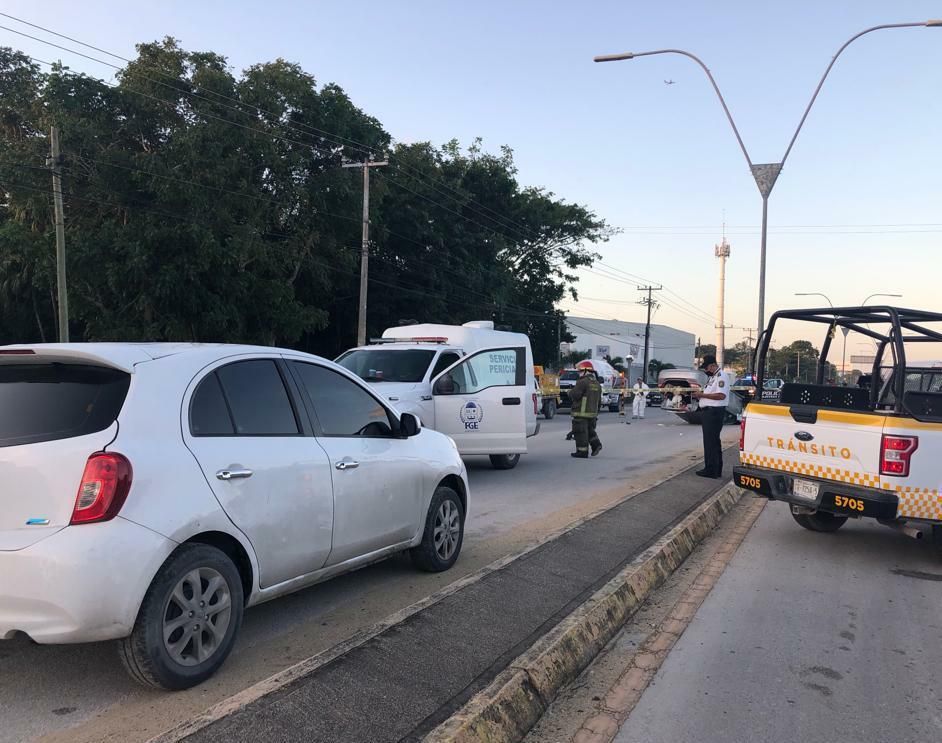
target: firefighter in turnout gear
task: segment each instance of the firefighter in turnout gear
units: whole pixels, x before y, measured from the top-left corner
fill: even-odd
[[[596,456],[602,449],[602,444],[597,435],[596,428],[599,409],[601,402],[602,389],[589,362],[580,362],[576,367],[580,372],[580,378],[570,392],[572,425],[574,435],[576,442],[576,452],[570,456],[577,458],[587,458],[591,452],[591,456]]]

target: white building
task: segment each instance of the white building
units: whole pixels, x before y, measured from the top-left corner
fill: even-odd
[[[631,358],[631,380],[641,376],[644,353],[644,323],[574,317],[566,317],[567,330],[576,338],[570,345],[570,351],[589,351],[592,358],[616,357]],[[651,324],[648,358],[671,364],[678,368],[691,368],[694,362],[696,339],[694,334],[663,325]]]

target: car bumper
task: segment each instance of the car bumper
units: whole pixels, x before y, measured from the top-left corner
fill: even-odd
[[[130,633],[145,592],[160,566],[176,546],[174,541],[120,517],[108,522],[66,527],[55,534],[21,550],[0,552],[0,639],[8,639],[18,632],[25,633],[38,643],[67,643],[88,642],[121,638]]]
[[[870,488],[864,488],[823,479],[802,476],[798,478],[790,474],[776,470],[738,465],[733,468],[733,482],[738,486],[764,496],[772,500],[783,501],[810,511],[821,511],[843,516],[871,517],[880,520],[895,520],[897,515],[898,499],[896,495]],[[794,494],[794,483],[796,479],[814,483],[819,487],[814,499]]]

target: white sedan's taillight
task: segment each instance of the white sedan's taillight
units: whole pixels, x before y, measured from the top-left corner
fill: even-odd
[[[72,525],[105,521],[112,519],[117,515],[126,500],[132,481],[132,469],[129,460],[120,454],[109,452],[100,452],[91,455],[87,461],[77,495],[71,520]]]

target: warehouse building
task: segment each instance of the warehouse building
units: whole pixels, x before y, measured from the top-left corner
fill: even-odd
[[[620,357],[626,360],[624,368],[628,368],[627,359],[631,359],[631,380],[641,376],[643,363],[645,323],[613,320],[603,320],[570,316],[566,318],[567,329],[576,339],[568,345],[571,352],[590,352],[590,358]],[[692,368],[695,356],[696,336],[692,333],[660,324],[652,324],[650,329],[649,350],[648,358],[671,364],[678,368]]]

